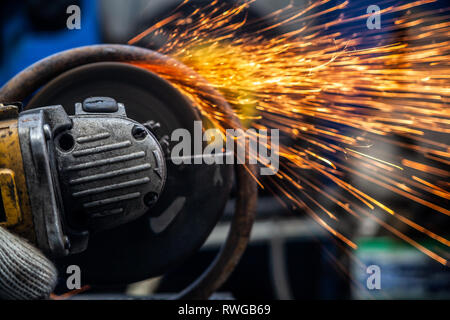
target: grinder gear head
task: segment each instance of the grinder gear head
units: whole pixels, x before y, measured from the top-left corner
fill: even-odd
[[[29,110],[19,114],[16,106],[0,106],[0,135],[11,138],[0,140],[0,185],[1,189],[0,224],[9,228],[26,237],[47,253],[58,256],[81,252],[86,249],[90,232],[113,228],[141,217],[156,203],[163,189],[166,178],[166,168],[163,151],[158,141],[151,131],[143,125],[127,117],[124,105],[106,97],[93,97],[75,105],[75,115],[69,117],[62,106],[51,106]]]

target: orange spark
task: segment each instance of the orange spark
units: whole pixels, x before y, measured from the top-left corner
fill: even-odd
[[[299,10],[292,4],[265,17],[273,22],[269,26],[260,24],[263,19],[249,21],[246,13],[253,1],[243,1],[231,7],[216,1],[186,13],[176,12],[132,39],[129,43],[135,43],[156,32],[165,34],[167,40],[159,50],[179,60],[194,70],[224,96],[245,125],[257,129],[277,128],[290,140],[279,148],[281,163],[277,176],[269,179],[258,179],[258,184],[272,183],[267,189],[272,190],[309,214],[315,221],[352,248],[357,245],[337,230],[338,215],[331,207],[337,207],[354,217],[367,216],[392,233],[445,266],[448,261],[374,215],[379,209],[413,229],[447,246],[448,240],[391,209],[371,188],[365,188],[364,183],[388,191],[392,195],[422,206],[430,211],[450,215],[441,199],[449,199],[448,182],[435,179],[449,177],[450,153],[449,139],[450,127],[450,22],[443,21],[448,15],[449,8],[437,10],[419,9],[436,0],[421,0],[398,5],[396,1],[387,0],[382,10],[384,30],[367,32],[365,22],[370,14],[351,14],[365,11],[346,0],[330,7],[330,0],[321,0]],[[208,95],[198,83],[170,66],[138,64],[164,77],[191,99],[200,111],[221,129],[226,127],[224,113],[209,101]],[[330,21],[314,24],[314,20],[335,13],[340,14]],[[333,195],[323,190],[332,186],[338,189]],[[243,31],[245,25],[257,30],[249,33]],[[360,207],[361,203],[370,208],[369,212]],[[272,34],[285,26],[287,30]],[[408,151],[408,160],[401,155]],[[422,160],[410,157],[411,152]],[[363,182],[353,182],[355,177]],[[181,6],[191,3],[187,0]]]

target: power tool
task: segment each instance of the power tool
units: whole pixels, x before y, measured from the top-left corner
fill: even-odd
[[[205,129],[215,125],[173,84],[159,75],[139,65],[172,68],[197,87],[222,116],[225,127],[240,128],[240,124],[227,102],[203,78],[176,60],[147,49],[122,45],[97,45],[71,49],[43,59],[18,74],[0,89],[0,147],[1,225],[28,239],[48,255],[63,275],[67,266],[76,265],[82,269],[83,283],[91,285],[122,285],[162,275],[178,266],[200,249],[221,217],[234,185],[235,206],[228,237],[217,257],[199,278],[176,297],[183,298],[206,298],[224,282],[238,262],[247,245],[254,217],[257,195],[254,165],[230,165],[225,163],[176,165],[169,156],[174,145],[169,136],[180,127],[195,136],[195,123],[201,120]],[[191,157],[203,156],[194,152]]]
[[[59,256],[82,252],[87,248],[89,233],[122,225],[143,215],[156,203],[163,189],[167,177],[163,149],[149,127],[127,118],[125,106],[109,97],[91,97],[75,105],[75,115],[69,116],[61,105],[33,109],[19,114],[16,105],[0,106],[0,186],[1,190],[0,223],[26,237],[44,251],[52,255]]]

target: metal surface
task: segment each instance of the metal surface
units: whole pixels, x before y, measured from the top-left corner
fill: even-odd
[[[27,165],[25,167],[25,173],[30,200],[38,247],[45,252],[56,255],[66,255],[69,253],[68,246],[68,241],[63,232],[61,218],[63,214],[63,209],[58,197],[59,190],[56,179],[53,173],[55,169],[56,165],[51,157],[53,150],[52,142],[53,138],[53,132],[57,132],[70,126],[70,121],[67,117],[64,119],[65,114],[62,107],[55,106],[26,112],[19,117],[19,132],[20,142],[23,160]]]
[[[152,195],[154,203],[159,198],[164,186],[166,178],[166,170],[163,152],[156,138],[142,125],[126,117],[125,106],[110,98],[89,98],[82,104],[77,102],[75,116],[70,117],[72,124],[71,129],[60,133],[55,139],[56,145],[56,155],[61,188],[67,216],[71,225],[81,227],[87,226],[88,230],[94,232],[119,226],[136,219],[145,214],[151,206],[146,200]],[[92,109],[92,103],[94,99],[96,107]],[[86,104],[91,104],[91,108],[85,108]]]
[[[28,68],[16,76],[0,90],[0,102],[23,100],[49,81],[62,73],[79,66],[89,63],[104,61],[127,61],[143,62],[155,64],[169,64],[173,67],[178,69],[197,81],[202,88],[225,115],[232,128],[240,127],[239,122],[226,102],[218,93],[209,86],[207,82],[188,68],[177,61],[148,50],[134,47],[117,45],[100,45],[69,50],[43,60]],[[241,166],[236,166],[236,174],[239,188],[235,214],[233,219],[229,236],[220,253],[212,264],[199,279],[180,294],[178,298],[204,299],[209,297],[226,279],[235,267],[246,247],[254,218],[254,212],[257,195],[256,183],[247,170],[252,170],[252,167]]]

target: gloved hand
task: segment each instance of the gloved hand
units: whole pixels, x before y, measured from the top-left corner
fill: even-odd
[[[27,300],[43,299],[48,298],[56,285],[57,275],[56,269],[50,261],[38,250],[24,240],[0,227],[0,299]]]

